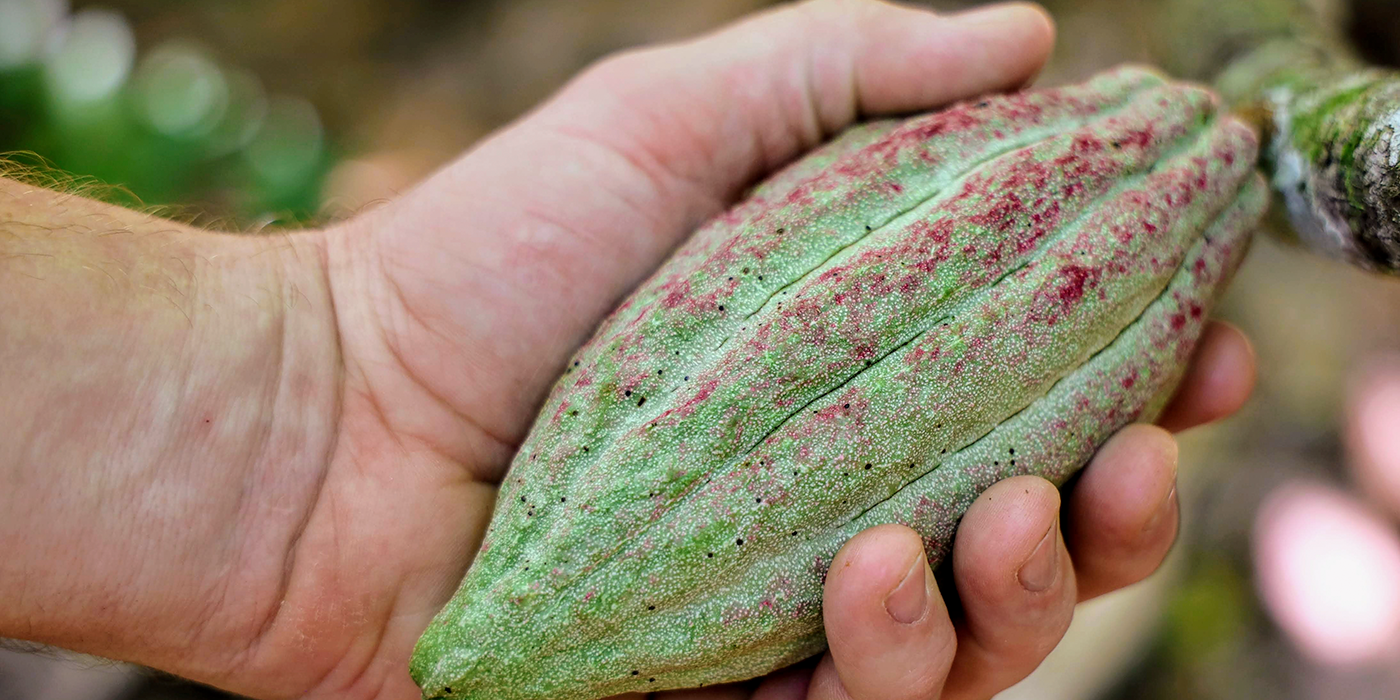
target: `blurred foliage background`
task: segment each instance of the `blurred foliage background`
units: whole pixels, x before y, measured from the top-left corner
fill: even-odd
[[[110,0],[103,5],[59,0],[0,0],[0,150],[22,165],[51,168],[122,187],[99,192],[121,203],[169,206],[182,217],[218,227],[246,230],[337,219],[403,191],[492,130],[529,109],[589,62],[613,50],[700,33],[769,4],[764,0],[693,0],[683,3],[635,0]],[[1183,441],[1181,498],[1186,530],[1170,564],[1149,582],[1081,610],[1071,636],[1048,664],[1007,698],[1400,698],[1400,663],[1344,670],[1317,665],[1296,652],[1278,633],[1257,601],[1249,556],[1249,535],[1257,505],[1271,489],[1292,476],[1344,484],[1339,432],[1346,385],[1357,363],[1400,346],[1400,283],[1361,274],[1263,239],[1257,246],[1221,311],[1255,338],[1260,364],[1260,389],[1245,413],[1223,425],[1194,432]],[[0,654],[0,698],[23,700],[93,700],[222,697],[219,693],[122,666],[47,652],[40,655]],[[1145,11],[1152,0],[1049,0],[1062,35],[1055,58],[1040,83],[1064,83],[1123,60],[1148,61]],[[1390,0],[1328,0],[1319,7],[1346,24],[1370,59],[1394,64],[1400,56],[1400,18]],[[940,10],[968,3],[941,2]]]

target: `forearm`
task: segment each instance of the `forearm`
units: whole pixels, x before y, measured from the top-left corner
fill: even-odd
[[[0,179],[0,439],[0,636],[19,637],[165,667],[218,674],[218,664],[233,663],[279,603],[274,581],[318,487],[334,437],[340,369],[333,313],[315,238],[234,236],[209,233],[129,211]],[[222,649],[229,659],[185,659],[192,649]]]

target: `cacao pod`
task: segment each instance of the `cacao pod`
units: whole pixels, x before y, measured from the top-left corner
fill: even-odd
[[[1035,473],[1062,484],[1118,427],[1156,415],[1180,378],[1213,301],[1242,257],[1266,203],[1252,130],[1220,113],[1212,94],[1128,67],[1078,85],[986,98],[920,117],[859,126],[780,173],[693,236],[599,328],[558,381],[502,485],[492,522],[462,587],[418,643],[411,670],[427,697],[484,700],[580,700],[627,692],[699,686],[754,677],[811,656],[824,648],[820,603],[828,563],[849,537],[876,524],[901,523],[920,532],[932,563],[945,558],[959,518],[979,493],[1003,477]]]

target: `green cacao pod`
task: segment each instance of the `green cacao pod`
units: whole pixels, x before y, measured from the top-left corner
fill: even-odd
[[[811,656],[825,647],[820,606],[826,569],[838,549],[858,531],[888,522],[918,530],[933,563],[945,558],[958,520],[979,493],[1003,477],[1035,473],[1062,484],[1118,427],[1154,416],[1180,379],[1213,301],[1243,256],[1266,201],[1251,130],[1221,113],[1211,94],[1131,67],[1103,74],[1081,85],[987,98],[916,118],[858,126],[758,187],[748,199],[701,229],[603,323],[560,378],[507,474],[479,554],[457,593],[419,641],[411,671],[427,697],[481,700],[582,700],[620,693],[706,685],[754,677]]]

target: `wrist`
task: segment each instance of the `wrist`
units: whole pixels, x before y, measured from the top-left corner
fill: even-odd
[[[204,678],[217,677],[256,638],[257,626],[275,613],[286,550],[315,495],[334,436],[339,377],[338,348],[316,234],[250,238],[208,233],[121,209],[0,180],[0,319],[0,422],[16,440],[0,459],[0,552],[0,635],[31,639]]]

